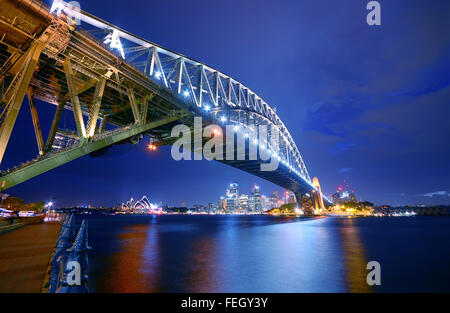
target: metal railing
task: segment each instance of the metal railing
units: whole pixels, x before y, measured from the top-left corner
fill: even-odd
[[[85,293],[89,292],[88,285],[88,252],[91,248],[88,244],[88,225],[86,220],[83,220],[78,232],[75,235],[74,214],[66,215],[66,218],[62,221],[62,225],[51,263],[50,275],[48,293]]]

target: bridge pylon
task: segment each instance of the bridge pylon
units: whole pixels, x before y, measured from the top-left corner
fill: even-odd
[[[325,209],[324,203],[323,201],[323,197],[320,184],[318,178],[314,176],[312,184],[316,189],[317,190],[312,190],[312,195],[314,208],[317,213],[320,213],[324,211]]]
[[[325,207],[322,193],[320,185],[317,177],[314,177],[311,189],[309,193],[302,193],[296,192],[295,194],[299,208],[301,208],[305,215],[315,215],[320,214],[325,211]]]

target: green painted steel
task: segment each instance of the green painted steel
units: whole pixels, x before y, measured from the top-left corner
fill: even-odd
[[[0,164],[2,160],[17,117],[34,71],[40,55],[44,46],[39,41],[35,41],[29,51],[26,57],[23,69],[17,78],[17,82],[12,91],[12,96],[7,104],[8,108],[5,119],[1,125],[0,134]]]
[[[175,121],[182,118],[181,114],[180,115],[171,116],[143,125],[137,125],[127,126],[120,129],[116,129],[102,134],[92,141],[83,141],[78,145],[72,148],[56,153],[45,158],[39,159],[35,162],[29,165],[27,165],[1,177],[3,190],[7,189],[38,175],[90,153],[147,131]]]

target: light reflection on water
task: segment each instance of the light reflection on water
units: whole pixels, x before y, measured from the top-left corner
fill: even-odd
[[[368,261],[360,237],[358,228],[355,225],[355,218],[350,217],[338,220],[341,225],[340,230],[341,234],[344,258],[345,261],[346,275],[348,286],[350,292],[366,293],[372,291],[371,287],[366,282],[366,277],[368,272],[367,267]]]
[[[361,236],[367,227],[373,231],[380,219],[315,218],[307,219],[264,216],[129,216],[83,216],[89,219],[90,241],[94,248],[90,254],[90,287],[92,291],[105,292],[350,292],[371,292],[366,283],[368,255]],[[374,245],[369,237],[370,246]]]

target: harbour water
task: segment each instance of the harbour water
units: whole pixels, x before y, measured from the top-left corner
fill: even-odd
[[[91,292],[450,292],[450,268],[450,217],[419,217],[349,218],[345,217],[301,218],[265,216],[194,216],[78,215],[77,224],[85,217],[89,223],[89,242],[93,248],[89,254],[90,268],[89,285]],[[381,266],[381,286],[369,287],[366,282],[368,261],[378,261]]]

